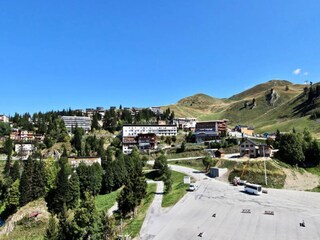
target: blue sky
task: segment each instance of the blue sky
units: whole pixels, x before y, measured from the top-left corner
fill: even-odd
[[[316,0],[303,1],[299,0],[203,0],[199,1],[191,0],[141,0],[49,1],[28,1],[2,0],[0,4],[0,77],[1,89],[0,112],[6,114],[75,108],[122,106],[139,106],[143,107],[172,104],[184,97],[197,93],[204,93],[219,98],[231,96],[257,84],[273,79],[286,79],[296,83],[302,83],[306,79],[315,82],[319,82],[320,42],[320,2]]]

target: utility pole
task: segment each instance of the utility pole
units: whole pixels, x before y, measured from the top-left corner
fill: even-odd
[[[265,183],[267,187],[267,178],[266,165],[266,161],[264,147],[262,144],[263,149],[263,153],[264,163],[264,167],[265,179]]]

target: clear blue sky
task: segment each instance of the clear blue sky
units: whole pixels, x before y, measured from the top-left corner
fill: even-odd
[[[0,78],[1,88],[0,113],[8,114],[62,109],[67,108],[83,108],[101,106],[139,106],[143,107],[172,104],[184,97],[197,93],[204,93],[216,97],[229,97],[259,83],[274,79],[286,79],[296,83],[301,83],[307,79],[315,82],[319,82],[320,58],[320,0],[200,0],[142,0],[46,1],[2,0],[0,4]]]

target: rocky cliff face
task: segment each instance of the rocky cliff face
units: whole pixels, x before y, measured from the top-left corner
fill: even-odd
[[[269,105],[274,106],[276,102],[280,99],[280,95],[279,94],[276,90],[272,88],[269,93],[266,94],[266,100]]]

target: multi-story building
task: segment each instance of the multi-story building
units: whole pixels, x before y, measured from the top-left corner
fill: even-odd
[[[0,122],[10,123],[9,122],[9,117],[8,117],[5,115],[0,115]]]
[[[25,142],[32,141],[36,140],[41,141],[44,139],[44,136],[40,134],[35,134],[32,132],[31,132],[24,130],[17,129],[13,129],[11,133],[10,134],[10,139],[14,140],[15,141],[21,141]]]
[[[153,133],[149,133],[151,134],[139,134],[136,136],[135,137],[131,136],[127,137],[123,137],[122,144],[123,142],[123,153],[127,154],[131,153],[132,149],[136,146],[139,150],[144,151],[142,150],[157,149],[158,140],[157,136]]]
[[[82,128],[87,132],[90,131],[91,127],[91,121],[90,117],[74,116],[62,116],[62,120],[63,120],[68,131],[71,132],[72,130],[73,129],[77,127]]]
[[[227,126],[228,120],[224,119],[226,120],[217,120],[205,121],[201,121],[196,123],[195,132],[196,142],[202,142],[217,139],[223,136],[226,136],[227,130]]]
[[[173,124],[176,125],[177,125],[178,129],[181,129],[189,131],[194,131],[196,126],[196,123],[197,119],[195,118],[176,118],[174,119],[173,120]]]
[[[177,135],[177,126],[175,125],[157,125],[153,124],[155,125],[123,125],[123,135],[124,137],[129,136],[137,136],[138,134],[142,134],[153,133],[157,135],[158,136],[173,136]]]
[[[34,151],[36,150],[33,144],[15,144],[15,151],[19,157],[23,160],[29,159],[28,158],[33,152]]]
[[[163,112],[161,108],[162,107],[151,107],[149,108],[154,114],[159,115],[163,113]]]
[[[127,154],[131,152],[133,147],[136,146],[141,150],[149,149],[153,149],[157,148],[157,144],[158,138],[156,137],[167,136],[177,136],[177,125],[123,125],[122,137],[123,152]]]
[[[68,161],[71,167],[74,168],[78,167],[80,163],[84,163],[85,165],[90,166],[94,164],[95,163],[99,163],[101,166],[101,158],[99,157],[68,157]]]

